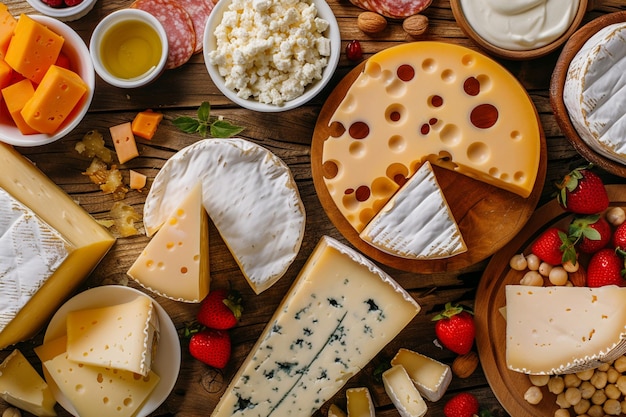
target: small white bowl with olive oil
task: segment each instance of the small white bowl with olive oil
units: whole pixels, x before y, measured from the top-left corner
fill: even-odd
[[[111,85],[122,88],[134,88],[143,86],[155,80],[164,70],[168,54],[168,46],[167,35],[161,23],[150,13],[137,9],[127,8],[113,12],[100,21],[94,30],[90,42],[90,53],[96,73],[106,82]]]

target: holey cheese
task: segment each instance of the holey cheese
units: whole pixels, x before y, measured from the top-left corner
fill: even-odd
[[[567,74],[563,92],[563,99],[573,125],[583,141],[591,148],[600,154],[617,162],[626,163],[626,121],[623,116],[626,103],[626,79],[624,75],[626,68],[626,23],[617,23],[603,28],[587,40],[571,61]]]
[[[114,238],[62,190],[32,164],[8,145],[0,144],[0,164],[4,173],[0,177],[0,349],[32,337],[40,329],[60,305],[94,268],[115,242]]]
[[[338,209],[359,233],[396,191],[419,167],[425,160],[525,197],[529,196],[534,186],[539,164],[541,143],[541,130],[534,105],[519,82],[499,64],[484,55],[460,46],[438,42],[412,42],[381,51],[370,58],[329,120],[330,136],[323,142],[322,163],[325,184]]]
[[[572,373],[596,367],[603,363],[612,361],[626,353],[626,289],[615,286],[606,286],[598,288],[580,287],[536,287],[517,285],[508,285],[505,290],[506,298],[506,361],[508,369],[529,374],[557,374]]]
[[[331,238],[323,236],[248,356],[230,383],[213,412],[211,417],[265,417],[310,416],[340,389],[395,337],[421,309],[413,298],[390,277],[360,254]]]
[[[296,257],[303,239],[305,224],[305,211],[296,184],[288,167],[283,161],[263,147],[242,139],[208,139],[199,141],[181,150],[166,162],[155,178],[145,202],[143,221],[148,235],[154,234],[199,181],[202,185],[203,205],[252,288],[257,294],[267,289],[283,275]]]

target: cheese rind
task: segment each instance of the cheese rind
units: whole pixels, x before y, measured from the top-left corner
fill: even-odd
[[[390,362],[392,366],[400,365],[406,370],[408,375],[413,382],[420,393],[430,401],[435,402],[442,398],[446,391],[452,380],[452,373],[449,366],[419,353],[407,349],[401,348]]]
[[[427,405],[409,376],[405,368],[401,365],[394,365],[382,374],[382,378],[385,390],[394,405],[402,417],[421,417],[425,415],[428,409]]]
[[[375,417],[375,408],[368,388],[364,387],[358,387],[354,388],[350,388],[346,390],[347,406],[347,413],[348,417]]]
[[[430,164],[427,160],[375,216],[360,234],[361,239],[380,250],[393,255],[409,259],[439,259],[453,256],[468,251],[462,235],[436,179]]]
[[[558,374],[571,373],[593,368],[626,354],[626,289],[615,286],[606,286],[597,288],[579,287],[534,287],[519,285],[507,285],[505,290],[506,298],[506,361],[508,369],[529,374]]]
[[[414,299],[390,277],[362,255],[326,235],[318,244],[255,345],[226,390],[212,414],[213,417],[290,416],[311,415],[339,390],[351,377],[357,373],[397,335],[421,309]]]

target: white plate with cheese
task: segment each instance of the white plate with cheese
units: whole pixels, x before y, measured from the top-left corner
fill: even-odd
[[[131,301],[139,295],[147,297],[153,302],[158,315],[160,334],[156,355],[152,367],[155,373],[161,378],[158,384],[142,406],[138,410],[135,417],[144,417],[149,415],[161,405],[169,395],[177,380],[180,368],[181,358],[181,350],[177,331],[171,319],[165,310],[159,304],[146,294],[136,289],[118,285],[108,285],[92,288],[78,294],[65,303],[52,318],[44,336],[44,343],[54,340],[64,335],[66,331],[65,320],[68,313],[72,311],[110,306]],[[66,410],[74,415],[77,415],[75,409],[54,383],[49,376],[45,375],[48,382],[58,403]]]

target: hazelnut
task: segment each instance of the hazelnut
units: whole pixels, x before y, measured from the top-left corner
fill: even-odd
[[[407,17],[403,22],[403,28],[406,33],[414,37],[418,37],[425,33],[428,28],[429,23],[429,19],[424,15],[419,14]]]
[[[360,30],[365,33],[371,34],[378,33],[384,30],[387,25],[387,21],[385,17],[377,13],[369,11],[365,11],[360,14],[357,19],[357,25]]]
[[[453,374],[460,378],[466,378],[472,375],[476,369],[479,363],[479,359],[477,354],[473,351],[470,352],[464,355],[460,355],[456,357],[451,366]]]

